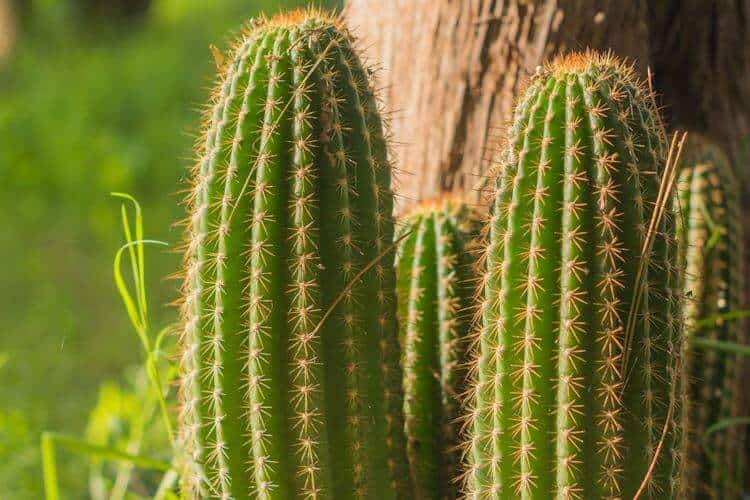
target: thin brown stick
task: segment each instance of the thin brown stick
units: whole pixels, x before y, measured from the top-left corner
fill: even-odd
[[[635,282],[635,295],[631,303],[626,324],[625,341],[623,345],[623,353],[621,367],[622,373],[626,373],[626,369],[635,328],[635,318],[643,296],[643,290],[642,283],[646,269],[647,256],[651,249],[656,233],[656,228],[664,214],[671,198],[672,189],[677,176],[679,159],[687,136],[685,131],[678,141],[679,132],[675,132],[672,139],[664,172],[664,177],[660,185],[654,212],[649,223],[649,227],[641,251],[639,266]],[[621,390],[624,391],[625,384]]]
[[[674,392],[674,383],[671,389],[672,393],[671,401],[662,431],[659,443],[658,444],[653,458],[650,464],[646,474],[632,500],[637,500],[646,488],[655,468],[665,440],[674,409],[676,398]]]
[[[372,260],[361,270],[355,276],[345,287],[339,295],[335,299],[326,311],[320,321],[309,335],[316,335],[322,327],[324,323],[333,312],[334,309],[352,288],[357,281],[369,270],[386,255],[390,252],[394,250],[397,245],[412,232],[408,231],[390,245]]]

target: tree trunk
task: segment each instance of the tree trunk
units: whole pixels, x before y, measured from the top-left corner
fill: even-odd
[[[382,66],[376,80],[382,88],[387,108],[394,111],[391,122],[395,156],[401,169],[399,189],[403,201],[428,198],[444,190],[472,190],[487,169],[488,157],[502,145],[502,130],[509,120],[514,99],[525,81],[543,61],[561,51],[591,48],[610,51],[634,62],[645,77],[648,66],[654,70],[656,91],[663,96],[666,115],[675,119],[671,122],[701,132],[722,143],[736,160],[749,129],[750,85],[750,0],[666,0],[662,1],[568,0],[348,0],[347,11],[348,21],[372,62]]]

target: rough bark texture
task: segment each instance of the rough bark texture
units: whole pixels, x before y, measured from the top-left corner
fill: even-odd
[[[633,60],[643,74],[649,66],[655,74],[655,85],[671,123],[700,131],[727,147],[732,157],[738,158],[750,125],[750,0],[666,0],[662,1],[570,0],[348,0],[347,13],[350,25],[373,62],[382,66],[379,77],[388,107],[393,110],[392,125],[396,156],[402,170],[399,189],[403,201],[428,198],[443,190],[467,190],[477,185],[491,152],[498,148],[518,90],[541,62],[562,50],[590,48],[613,51],[616,55]]]

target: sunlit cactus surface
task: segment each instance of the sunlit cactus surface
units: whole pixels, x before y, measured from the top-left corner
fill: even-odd
[[[338,21],[316,11],[299,11],[254,21],[233,48],[222,68],[209,108],[190,198],[183,310],[181,404],[180,414],[184,493],[189,498],[374,498],[407,498],[410,494],[403,433],[400,358],[396,327],[391,175],[381,121],[368,77],[349,36]]]
[[[588,53],[563,56],[537,72],[520,100],[497,175],[486,253],[482,324],[475,367],[464,489],[469,498],[528,499],[573,498],[679,498],[681,388],[680,365],[681,314],[676,257],[675,219],[671,207],[665,135],[653,97],[629,67],[609,56]]]

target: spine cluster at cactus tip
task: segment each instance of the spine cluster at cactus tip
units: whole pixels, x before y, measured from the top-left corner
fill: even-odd
[[[695,346],[691,341],[696,337],[722,342],[745,343],[747,339],[744,322],[740,320],[710,319],[745,309],[744,282],[744,266],[739,199],[739,186],[726,157],[719,148],[701,137],[691,134],[684,153],[675,203],[680,215],[678,227],[681,267],[684,271],[683,292],[686,297],[685,312],[687,343],[686,370],[689,375],[689,404],[685,409],[685,428],[690,438],[687,443],[686,483],[691,485],[690,498],[739,498],[744,477],[743,443],[745,438],[743,428],[737,425],[706,435],[709,428],[723,420],[743,417],[742,359],[737,355]],[[699,322],[707,319],[709,323],[701,328]]]
[[[465,450],[469,464],[464,476],[468,498],[525,499],[576,498],[678,498],[680,464],[681,369],[680,358],[681,316],[676,253],[675,221],[669,196],[665,136],[653,97],[628,67],[610,57],[590,53],[569,55],[553,62],[534,77],[518,105],[496,181],[486,254],[482,325],[475,367],[469,438]]]
[[[460,198],[447,195],[442,198],[418,205],[401,220],[397,237],[399,248],[397,256],[397,288],[404,373],[404,407],[408,457],[417,499],[457,498],[459,485],[457,481],[460,466],[460,422],[467,364],[477,266],[474,262],[480,231],[480,214]]]
[[[183,310],[181,404],[180,418],[184,496],[191,498],[378,498],[407,498],[410,492],[403,435],[400,359],[396,321],[391,178],[381,122],[369,80],[349,37],[336,20],[311,10],[256,20],[236,44],[223,69],[209,111],[190,198]]]

